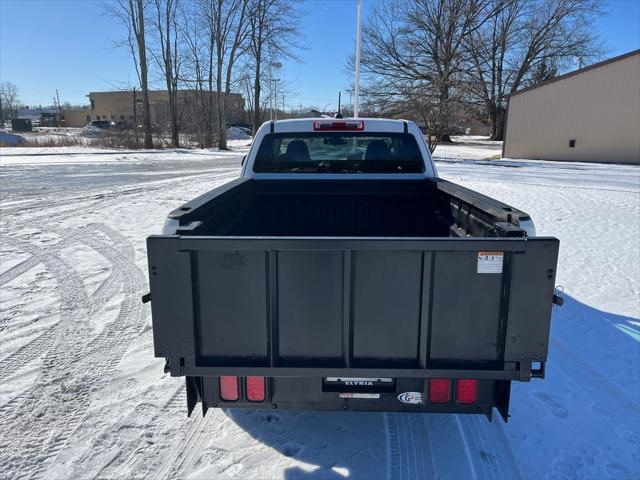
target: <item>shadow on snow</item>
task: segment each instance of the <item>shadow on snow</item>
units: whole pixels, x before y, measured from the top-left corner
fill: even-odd
[[[425,415],[409,413],[386,415],[372,412],[257,411],[231,409],[225,412],[235,423],[260,442],[308,466],[285,468],[285,479],[314,478],[342,479],[348,478],[381,478],[390,476],[439,476],[444,478],[470,474],[494,476],[516,475],[557,471],[557,462],[550,464],[532,454],[526,440],[518,444],[519,429],[540,430],[550,449],[561,453],[567,436],[559,433],[575,422],[588,425],[594,410],[585,406],[559,405],[552,425],[559,435],[549,431],[549,423],[537,425],[536,418],[542,418],[548,413],[540,399],[555,398],[556,389],[569,390],[569,396],[559,395],[560,400],[586,394],[595,405],[602,402],[593,398],[592,389],[604,389],[609,396],[604,402],[609,412],[629,418],[640,415],[639,401],[640,323],[638,319],[610,313],[590,307],[565,294],[565,305],[561,308],[554,308],[547,380],[530,384],[518,384],[512,397],[513,422],[503,427],[496,415],[492,425],[483,416]],[[618,454],[617,470],[604,465],[589,465],[584,474],[597,473],[612,478],[637,471],[639,459],[628,449],[628,456]],[[637,431],[632,428],[625,437],[632,443],[640,442]],[[583,381],[565,382],[567,376],[582,375]],[[615,431],[611,431],[611,448],[616,449]],[[388,418],[392,418],[394,432],[390,431]],[[573,414],[572,422],[563,422]]]

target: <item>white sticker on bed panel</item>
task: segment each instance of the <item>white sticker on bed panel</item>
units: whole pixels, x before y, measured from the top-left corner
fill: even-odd
[[[343,392],[345,393],[340,393],[338,394],[339,398],[356,399],[380,399],[380,394],[376,393],[357,393]]]
[[[478,252],[477,273],[502,273],[503,269],[503,264],[504,252]]]

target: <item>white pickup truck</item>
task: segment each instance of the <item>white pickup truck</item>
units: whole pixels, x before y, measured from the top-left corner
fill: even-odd
[[[205,412],[208,407],[273,408],[481,413],[490,417],[494,406],[507,420],[511,382],[544,377],[552,305],[559,240],[551,237],[536,237],[530,216],[498,201],[439,178],[424,138],[414,123],[402,120],[317,118],[267,122],[260,128],[243,163],[242,176],[170,212],[164,234],[147,238],[155,351],[173,376],[186,376],[189,414],[200,401]]]

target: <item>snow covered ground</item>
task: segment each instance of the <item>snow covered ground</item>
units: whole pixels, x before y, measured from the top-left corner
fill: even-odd
[[[246,142],[235,141],[233,153],[194,150],[110,151],[85,148],[5,148],[0,150],[1,199],[0,204],[0,478],[287,478],[640,478],[640,168],[631,166],[490,159],[500,154],[500,144],[468,137],[465,144],[439,146],[435,154],[440,175],[530,212],[541,235],[554,235],[562,240],[558,278],[566,293],[566,306],[555,309],[546,380],[514,385],[510,423],[487,422],[484,417],[343,412],[266,412],[210,410],[206,417],[186,418],[183,381],[163,374],[163,361],[153,357],[149,307],[140,303],[141,294],[147,292],[145,236],[158,231],[167,212],[195,196],[236,177]]]

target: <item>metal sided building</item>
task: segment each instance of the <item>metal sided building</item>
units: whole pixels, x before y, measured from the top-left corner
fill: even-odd
[[[509,97],[505,138],[502,157],[570,161],[640,164],[640,49],[558,77],[538,85],[515,92]]]

